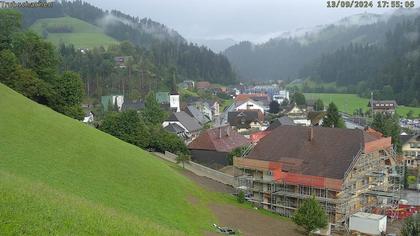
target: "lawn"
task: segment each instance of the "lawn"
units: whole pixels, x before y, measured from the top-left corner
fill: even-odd
[[[209,194],[182,175],[171,166],[142,150],[86,125],[57,113],[28,99],[0,84],[0,93],[2,97],[0,103],[0,235],[17,235],[21,234],[44,235],[81,235],[107,235],[118,234],[169,235],[176,234],[199,235],[211,230],[211,224],[217,221],[207,206]],[[194,203],[189,202],[190,197],[197,199]]]
[[[118,41],[104,34],[103,30],[96,26],[75,18],[69,17],[62,17],[58,18],[47,18],[38,20],[29,28],[33,31],[42,36],[42,32],[49,27],[61,27],[65,26],[73,29],[73,32],[69,33],[49,33],[46,39],[56,45],[59,45],[60,43],[71,44],[75,45],[76,48],[92,48],[100,46],[106,47],[113,44],[117,44]]]
[[[368,108],[369,99],[365,98],[362,98],[355,94],[342,94],[320,93],[305,93],[306,100],[311,99],[315,100],[319,98],[323,101],[326,107],[330,102],[334,102],[338,107],[340,111],[351,114],[358,108],[362,108],[366,111]],[[411,110],[415,113],[413,114],[420,116],[420,108],[415,107],[397,106],[397,112],[398,114],[405,117],[407,113]]]

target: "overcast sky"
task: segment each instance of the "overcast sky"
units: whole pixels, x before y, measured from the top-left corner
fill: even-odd
[[[371,9],[328,9],[326,6],[326,0],[86,0],[89,2],[104,9],[116,9],[141,18],[147,17],[164,24],[176,30],[187,39],[200,38],[210,39],[227,38],[232,38],[236,40],[243,40],[260,41],[275,35],[279,32],[292,30],[301,27],[309,27],[333,22],[346,16],[363,12],[382,13],[390,10],[379,9],[375,8]]]

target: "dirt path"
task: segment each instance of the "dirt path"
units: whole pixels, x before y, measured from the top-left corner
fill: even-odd
[[[258,210],[244,208],[234,205],[214,203],[209,205],[210,208],[218,220],[220,226],[226,226],[240,231],[241,235],[250,236],[257,236],[261,235],[268,236],[303,236],[296,229],[295,225],[292,222],[264,215],[257,211]],[[180,170],[181,173],[199,185],[209,191],[227,193],[233,193],[234,191],[232,187],[213,180],[206,177],[198,176],[187,170]],[[210,232],[206,232],[206,236],[216,236],[221,234]]]

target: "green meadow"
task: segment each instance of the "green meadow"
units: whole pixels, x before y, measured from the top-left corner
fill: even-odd
[[[49,27],[68,27],[72,29],[72,32],[68,33],[48,33],[46,40],[52,43],[57,46],[61,43],[68,44],[73,44],[77,48],[92,48],[102,46],[107,47],[113,44],[118,44],[118,41],[106,35],[101,28],[78,19],[70,17],[62,17],[58,18],[51,18],[39,19],[29,28],[33,31],[42,36],[44,30],[45,30]]]

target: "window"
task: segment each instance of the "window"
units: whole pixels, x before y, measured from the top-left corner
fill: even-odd
[[[415,143],[410,143],[410,148],[415,148]]]
[[[405,151],[404,152],[404,156],[407,156],[405,157],[409,156],[409,152]]]

